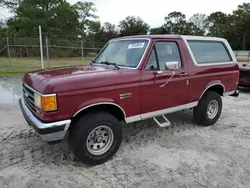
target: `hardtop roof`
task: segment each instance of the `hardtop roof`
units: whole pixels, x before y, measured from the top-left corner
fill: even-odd
[[[172,39],[176,39],[193,40],[212,40],[223,41],[226,39],[217,37],[203,36],[187,35],[168,34],[158,34],[156,35],[136,35],[120,37],[112,39],[110,40],[118,40],[133,39],[131,38],[136,39],[142,38],[145,39],[168,39],[166,38]]]

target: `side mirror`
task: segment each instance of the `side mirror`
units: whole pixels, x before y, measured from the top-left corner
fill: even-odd
[[[242,64],[243,68],[244,67],[248,64]]]
[[[179,68],[179,62],[177,61],[173,61],[171,62],[166,62],[165,65],[165,69],[168,70],[178,70]]]

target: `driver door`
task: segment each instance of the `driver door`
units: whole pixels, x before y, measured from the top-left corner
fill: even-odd
[[[182,52],[180,47],[181,45],[179,40],[174,41],[168,40],[156,40],[152,49],[151,54],[145,66],[142,71],[141,78],[141,109],[142,119],[148,118],[147,116],[153,117],[167,112],[167,110],[176,107],[180,107],[188,102],[189,96],[188,68],[180,54]],[[174,61],[178,61],[179,66],[178,70],[173,71],[164,69],[167,62],[172,62]]]

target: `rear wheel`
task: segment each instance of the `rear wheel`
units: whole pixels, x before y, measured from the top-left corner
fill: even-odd
[[[112,115],[108,113],[104,112],[97,112],[95,113],[91,113],[85,115],[75,122],[71,131],[69,135],[69,145],[72,151],[76,157],[82,162],[87,164],[96,165],[103,163],[113,156],[118,150],[122,140],[122,128],[119,121]]]
[[[195,121],[201,125],[204,126],[210,126],[216,123],[219,118],[221,114],[222,108],[222,101],[221,97],[217,92],[211,91],[207,91],[203,96],[196,107],[193,109],[193,113]]]

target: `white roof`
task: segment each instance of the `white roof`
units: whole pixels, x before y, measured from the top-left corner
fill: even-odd
[[[199,36],[185,35],[181,35],[179,36],[185,40],[209,40],[220,41],[224,41],[225,43],[226,39],[218,37],[214,37],[204,36]]]

